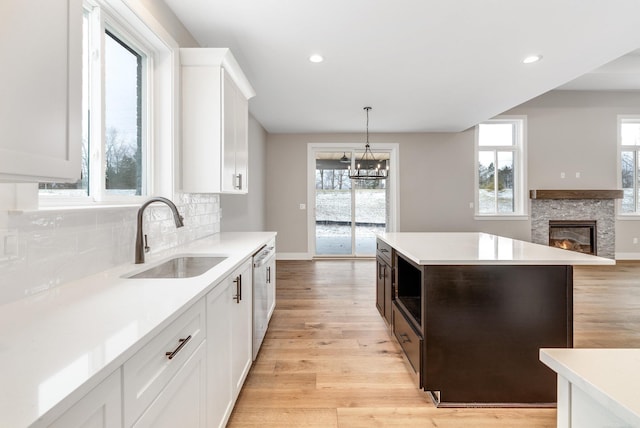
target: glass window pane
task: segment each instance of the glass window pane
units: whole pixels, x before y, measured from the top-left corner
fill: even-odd
[[[503,213],[510,213],[514,212],[514,189],[513,152],[497,152],[498,176],[498,187],[497,191],[498,203],[498,212]]]
[[[635,175],[635,184],[636,184],[635,188],[636,190],[635,199],[633,202],[633,206],[632,211],[636,212],[639,210],[640,192],[640,165],[638,162],[638,156],[639,152],[635,150],[634,154],[634,158],[635,164],[634,162],[635,169],[634,167]]]
[[[142,125],[142,56],[107,32],[105,39],[105,157],[105,186],[108,194],[127,195],[142,195],[143,164]]]
[[[348,163],[339,161],[344,153],[318,153],[316,160],[316,255],[352,255],[351,236],[351,181],[348,176]]]
[[[623,192],[623,197],[621,206],[622,208],[622,212],[635,212],[634,186],[635,177],[634,172],[636,170],[635,163],[635,152],[631,151],[621,151],[621,173],[622,175],[621,180]]]
[[[480,151],[478,154],[478,169],[479,195],[478,199],[479,205],[479,213],[485,214],[490,213],[495,213],[496,209],[495,178],[495,157],[493,151]]]
[[[511,146],[515,144],[514,139],[514,131],[515,125],[511,123],[485,123],[479,125],[479,137],[478,142],[479,146]]]
[[[357,255],[375,255],[376,249],[376,234],[384,232],[386,228],[386,190],[384,184],[386,180],[359,180],[354,183],[355,191],[355,243]]]
[[[640,122],[623,122],[620,129],[621,135],[621,145],[640,145]]]

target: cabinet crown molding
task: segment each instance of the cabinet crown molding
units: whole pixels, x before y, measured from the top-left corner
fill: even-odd
[[[180,48],[180,63],[184,66],[201,66],[205,67],[218,66],[224,68],[225,72],[229,74],[232,79],[247,99],[253,98],[256,94],[254,89],[245,75],[229,48]]]

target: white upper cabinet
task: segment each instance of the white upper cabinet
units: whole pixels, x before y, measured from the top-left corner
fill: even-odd
[[[75,181],[80,178],[81,166],[82,33],[82,0],[51,0],[43,1],[1,0],[0,5],[0,57],[4,59],[0,72],[0,181],[22,182],[55,181]]]
[[[228,48],[184,48],[180,50],[182,94],[182,125],[183,191],[195,193],[248,193],[248,100],[256,94]]]

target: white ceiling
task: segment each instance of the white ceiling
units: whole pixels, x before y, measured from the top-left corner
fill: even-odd
[[[640,54],[632,55],[591,74],[583,75],[640,47],[640,0],[237,0],[165,0],[202,47],[230,47],[258,95],[250,101],[250,111],[269,133],[363,132],[365,124],[364,106],[371,106],[370,132],[423,132],[464,130],[552,89],[640,89]],[[525,66],[521,59],[532,54],[543,54],[543,61]],[[324,63],[314,64],[307,60],[312,53],[321,53],[325,58]]]

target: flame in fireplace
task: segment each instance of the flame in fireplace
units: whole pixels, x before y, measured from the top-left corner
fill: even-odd
[[[572,249],[573,245],[573,243],[566,239],[561,241],[557,244],[558,246],[559,247],[565,249]]]
[[[553,240],[553,246],[567,250],[577,251],[581,252],[585,252],[579,243],[573,240],[569,239],[564,239],[560,240]]]

